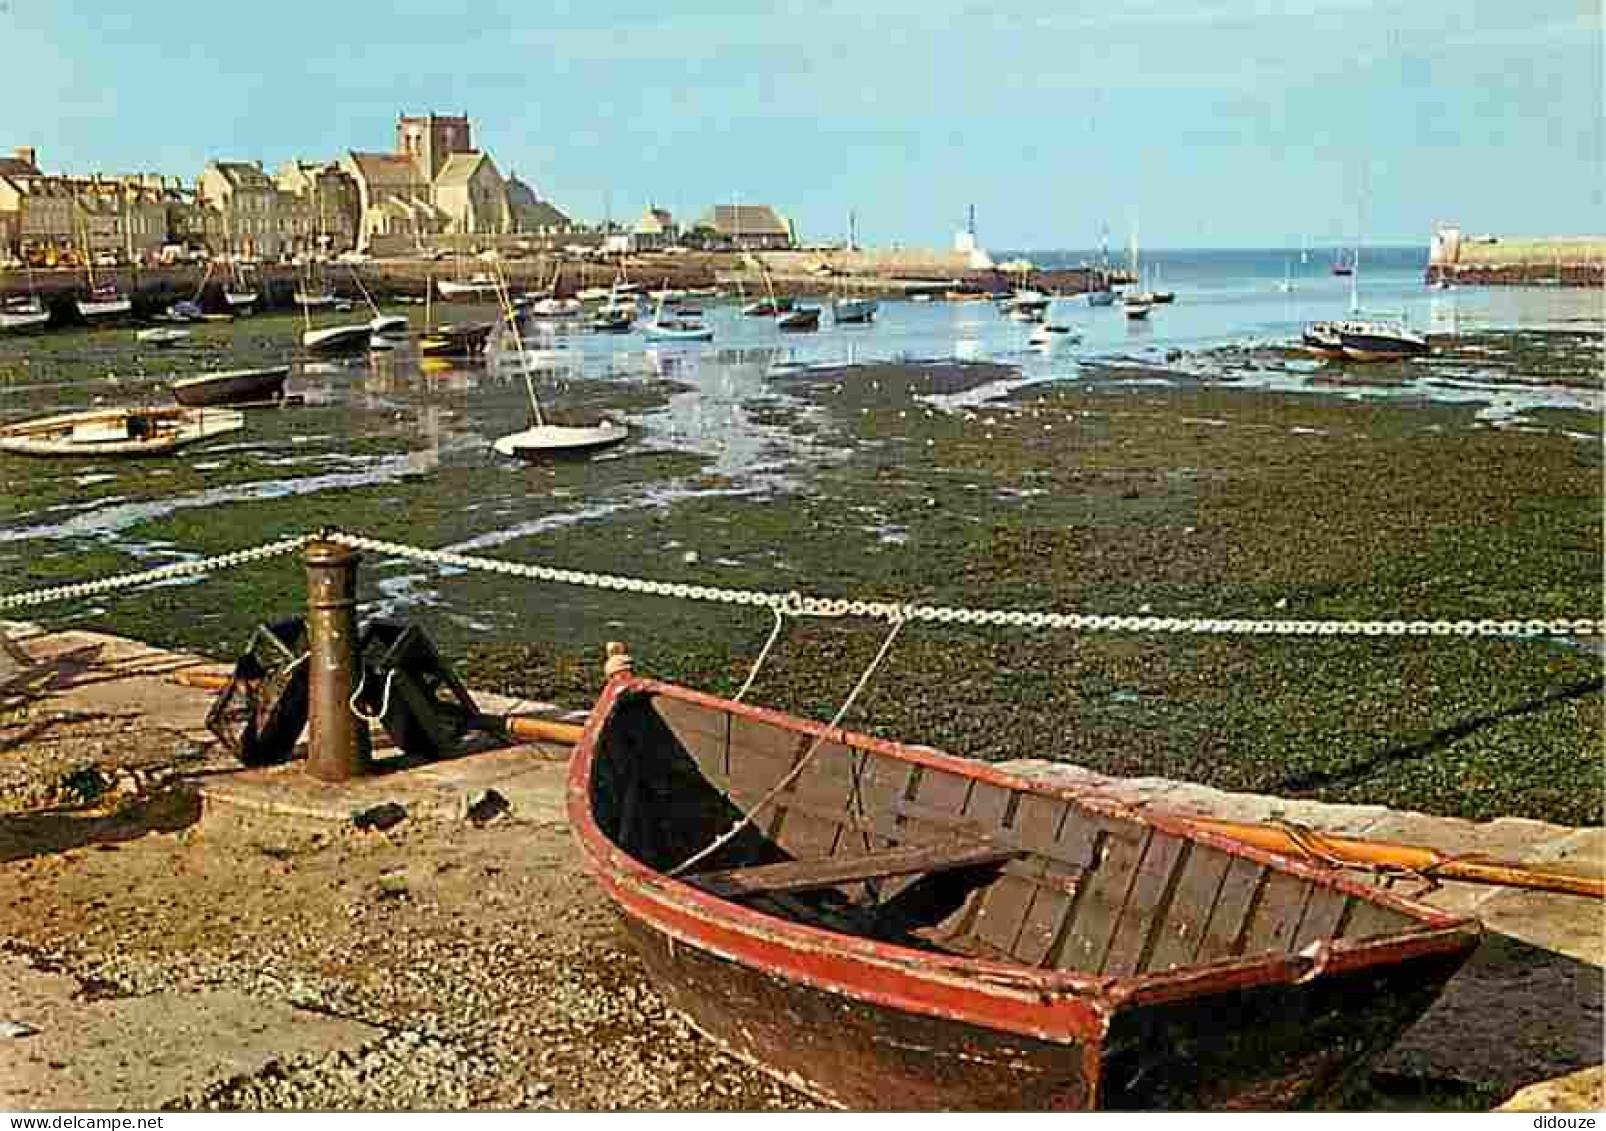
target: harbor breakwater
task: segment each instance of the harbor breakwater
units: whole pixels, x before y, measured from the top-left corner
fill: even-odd
[[[1436,284],[1596,287],[1606,284],[1606,236],[1586,237],[1509,238],[1492,235],[1469,236],[1454,227],[1441,227],[1433,233],[1426,282]]]

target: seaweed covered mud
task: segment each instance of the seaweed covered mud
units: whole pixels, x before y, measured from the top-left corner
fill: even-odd
[[[1445,619],[1598,617],[1602,605],[1601,384],[1598,333],[1485,332],[1440,339],[1433,359],[1397,365],[1327,366],[1283,346],[1121,347],[1038,357],[986,326],[991,361],[910,360],[889,346],[864,363],[823,334],[817,344],[731,344],[696,354],[554,343],[536,384],[553,409],[617,414],[632,423],[632,442],[592,462],[510,467],[488,454],[488,442],[523,412],[523,384],[489,367],[429,375],[398,359],[323,375],[298,371],[291,386],[320,393],[306,407],[259,420],[248,441],[145,467],[42,468],[6,459],[0,586],[9,591],[232,549],[327,524],[381,538],[532,563],[698,584],[991,608],[1186,617]],[[1042,756],[1121,775],[1160,775],[1234,789],[1484,818],[1504,814],[1575,824],[1600,823],[1601,659],[1598,640],[1407,637],[1262,637],[1063,632],[918,624],[905,625],[847,722],[857,728],[991,760]],[[584,706],[596,695],[602,642],[629,640],[638,670],[728,694],[745,680],[773,625],[766,611],[528,581],[368,555],[361,572],[364,612],[418,621],[477,686]],[[229,657],[261,621],[299,609],[300,566],[282,559],[187,586],[165,586],[42,611],[46,624],[74,623]],[[846,619],[788,621],[747,698],[813,717],[831,717],[884,639],[886,625]],[[29,393],[37,407],[106,392],[83,362],[59,356],[36,363],[69,393]],[[738,318],[713,309],[709,317],[734,339]]]

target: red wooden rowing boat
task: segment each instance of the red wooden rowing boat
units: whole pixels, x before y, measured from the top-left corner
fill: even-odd
[[[853,1109],[1278,1109],[1326,1103],[1416,1020],[1477,944],[1479,926],[1342,875],[1198,830],[1183,821],[1009,775],[981,763],[847,732],[625,673],[610,679],[574,752],[568,798],[572,824],[589,866],[616,908],[660,993],[714,1042],[821,1101]]]

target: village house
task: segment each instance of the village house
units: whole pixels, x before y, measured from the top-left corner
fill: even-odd
[[[208,163],[198,182],[197,198],[203,214],[206,244],[211,252],[263,260],[277,260],[287,245],[278,187],[258,163],[212,161]]]
[[[45,174],[38,168],[36,151],[24,146],[8,158],[0,158],[0,258],[19,258],[38,265],[77,262],[86,254],[102,259],[146,261],[154,258],[169,236],[169,217],[163,193],[144,177],[71,177]]]
[[[643,251],[658,250],[676,245],[679,241],[680,230],[669,211],[651,205],[631,228],[629,244],[631,251]]]
[[[338,163],[297,161],[286,162],[273,176],[280,195],[279,207],[285,250],[302,254],[316,252],[332,255],[357,247],[361,211],[360,194],[356,181]]]
[[[773,250],[791,248],[797,243],[791,223],[767,205],[733,205],[715,205],[698,221],[695,229],[705,245],[755,250]]]

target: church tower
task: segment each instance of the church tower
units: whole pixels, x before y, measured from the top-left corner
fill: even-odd
[[[467,116],[439,116],[432,113],[424,116],[399,115],[397,122],[396,154],[411,157],[424,180],[432,182],[452,153],[472,152],[471,126]]]

